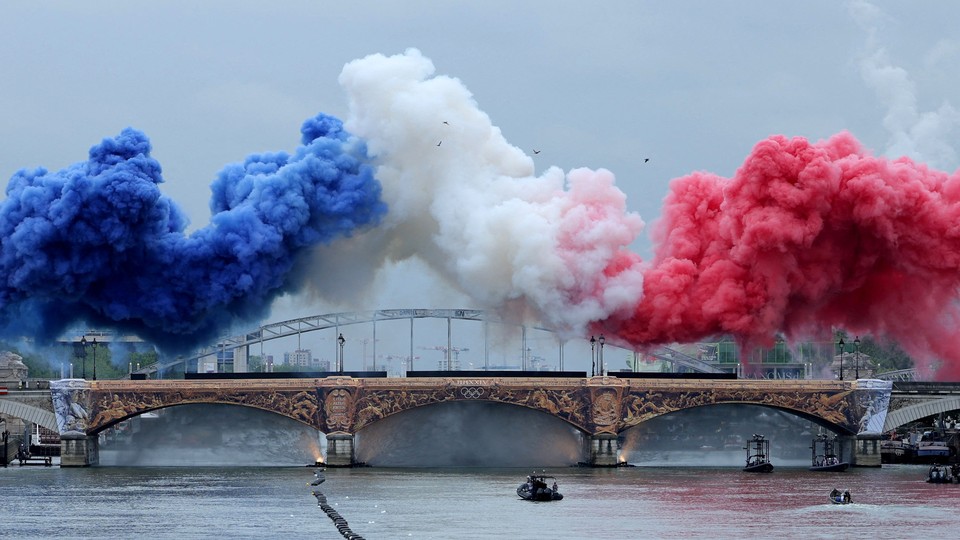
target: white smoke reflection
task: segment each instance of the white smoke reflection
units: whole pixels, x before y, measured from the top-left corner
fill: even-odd
[[[318,431],[293,420],[270,412],[239,406],[216,404],[194,404],[168,408],[128,420],[101,434],[100,449],[100,464],[107,466],[302,466],[312,463],[324,453],[320,440],[326,441]]]
[[[372,466],[417,467],[552,467],[573,465],[582,460],[583,438],[580,432],[564,421],[546,414],[524,408],[486,402],[450,402],[410,410],[387,418],[361,430],[356,437],[356,459]]]

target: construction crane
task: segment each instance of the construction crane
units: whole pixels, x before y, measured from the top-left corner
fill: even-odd
[[[469,351],[469,348],[451,347],[443,346],[437,345],[439,346],[427,347],[420,347],[420,349],[427,350],[438,350],[444,352],[444,360],[438,361],[438,370],[445,371],[459,370],[459,352]],[[451,362],[451,352],[453,356],[453,360]]]

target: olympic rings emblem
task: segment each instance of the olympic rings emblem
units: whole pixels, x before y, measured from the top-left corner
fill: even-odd
[[[464,398],[469,399],[477,399],[481,397],[484,393],[484,389],[479,387],[461,387],[460,392]]]

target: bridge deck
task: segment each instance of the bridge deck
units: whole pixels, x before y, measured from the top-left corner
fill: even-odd
[[[166,379],[134,380],[111,380],[89,381],[89,387],[94,390],[130,391],[140,388],[154,390],[187,388],[202,389],[258,389],[262,388],[291,389],[343,386],[361,386],[368,389],[385,388],[434,388],[447,386],[484,385],[531,388],[544,387],[575,387],[592,386],[650,388],[687,388],[701,390],[712,388],[748,388],[754,390],[768,389],[774,392],[795,391],[834,391],[857,388],[855,381],[808,380],[728,379],[628,379],[606,376],[583,378],[554,377],[502,378],[495,377],[391,378],[357,378],[332,376],[324,378],[195,380]]]

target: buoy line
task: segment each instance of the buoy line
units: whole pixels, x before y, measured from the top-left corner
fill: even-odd
[[[355,533],[351,530],[347,521],[331,506],[327,502],[326,496],[321,491],[312,491],[318,502],[318,505],[334,523],[341,535],[348,540],[366,540],[360,535]]]

